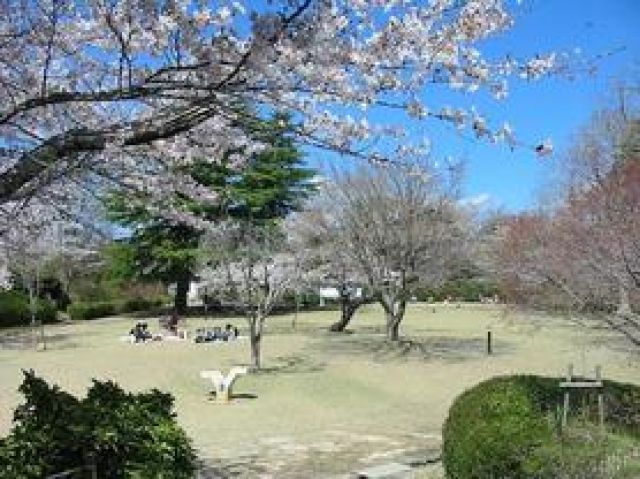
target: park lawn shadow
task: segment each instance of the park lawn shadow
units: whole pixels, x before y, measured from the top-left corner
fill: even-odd
[[[299,322],[294,326],[289,322],[282,322],[272,321],[267,327],[269,334],[274,334],[286,336],[289,335],[297,335],[302,334],[313,335],[319,332],[328,331],[330,325],[319,325],[314,323],[308,324]]]
[[[375,335],[380,334],[384,334],[385,330],[384,326],[378,325],[360,325],[356,323],[352,325],[350,329],[352,333],[363,334],[373,334]]]
[[[235,399],[245,400],[249,400],[256,399],[259,397],[255,394],[251,393],[232,393],[231,396],[231,400],[237,400]]]
[[[239,401],[250,400],[258,399],[258,395],[251,393],[234,393],[236,392],[230,394],[230,401],[241,400]],[[211,390],[209,393],[209,400],[215,401],[217,395],[215,390]]]
[[[397,341],[389,341],[383,336],[359,335],[325,337],[323,341],[315,343],[312,347],[334,355],[351,356],[349,355],[369,356],[377,362],[394,361],[419,360],[423,361],[438,360],[457,362],[487,357],[487,346],[486,339],[482,337],[467,337],[445,336],[416,337],[406,336],[401,338]],[[502,340],[493,340],[492,356],[502,356],[514,350],[509,342]]]
[[[594,327],[591,332],[592,334],[582,339],[588,348],[607,348],[618,353],[624,354],[636,360],[640,357],[640,348],[632,341],[621,333],[615,332],[610,329]],[[593,334],[594,332],[599,334]]]
[[[269,366],[261,368],[256,374],[292,374],[313,373],[322,371],[326,368],[326,364],[306,356],[296,355],[289,355],[287,356],[281,356],[269,361]]]

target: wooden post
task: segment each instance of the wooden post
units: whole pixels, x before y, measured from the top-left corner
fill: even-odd
[[[492,331],[489,329],[487,332],[487,355],[491,355],[492,353]]]
[[[42,349],[44,352],[47,348],[46,336],[44,326],[44,322],[42,321],[41,320],[40,337],[42,345]]]
[[[604,406],[603,387],[600,387],[598,391],[598,410],[600,430],[604,432]],[[601,383],[602,379],[601,378],[601,365],[596,365],[595,372],[597,383]]]
[[[571,389],[598,389],[597,393],[598,397],[598,417],[601,430],[604,430],[604,392],[602,379],[601,366],[597,365],[595,368],[595,378],[593,379],[586,378],[582,380],[573,381],[573,366],[571,363],[568,368],[566,381],[560,383],[560,387],[564,390],[564,398],[562,422],[562,427],[566,426],[569,408],[569,397]]]
[[[569,388],[565,389],[564,398],[563,410],[562,421],[562,426],[563,428],[567,425],[567,421],[569,406]],[[573,363],[568,365],[566,381],[569,383],[572,381],[573,371]]]
[[[296,329],[297,322],[298,318],[299,308],[299,292],[297,287],[296,286],[295,293],[295,309],[294,316],[292,322],[292,329]]]

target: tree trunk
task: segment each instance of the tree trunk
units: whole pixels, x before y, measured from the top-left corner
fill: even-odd
[[[388,320],[387,325],[387,339],[394,342],[399,340],[399,329],[400,321],[398,321],[394,319],[390,323]]]
[[[261,344],[261,332],[259,326],[259,318],[255,316],[249,319],[250,324],[249,324],[251,355],[251,368],[254,372],[260,370],[261,364],[260,348]]]
[[[382,298],[381,303],[385,311],[386,321],[386,329],[387,339],[394,342],[399,340],[399,327],[404,315],[406,304],[405,300],[398,300],[395,298]]]
[[[38,350],[38,332],[36,328],[37,324],[37,299],[36,294],[34,291],[34,283],[31,279],[29,282],[29,294],[30,316],[30,323],[31,331],[33,339],[33,343],[34,349]]]
[[[185,314],[187,311],[187,297],[190,284],[189,277],[185,276],[178,278],[176,285],[176,290],[174,298],[174,308],[177,314]]]
[[[350,322],[358,308],[364,303],[358,300],[354,301],[351,301],[347,298],[343,298],[341,306],[341,316],[339,320],[330,326],[330,332],[343,332]]]

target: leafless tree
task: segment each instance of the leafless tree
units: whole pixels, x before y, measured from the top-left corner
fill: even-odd
[[[350,172],[335,173],[335,181],[326,184],[321,199],[315,206],[315,230],[318,238],[330,239],[325,243],[333,253],[333,264],[338,275],[342,265],[347,265],[364,280],[367,288],[374,293],[385,312],[387,337],[391,341],[399,340],[399,328],[408,301],[418,285],[433,285],[443,280],[448,270],[464,257],[467,231],[464,225],[464,215],[455,202],[459,175],[457,169],[444,175],[424,166],[418,167],[363,166]]]
[[[640,134],[640,121],[631,111],[617,110],[597,113],[590,124],[577,136],[575,145],[569,152],[564,164],[562,189],[557,202],[549,209],[532,214],[521,215],[504,222],[498,252],[498,264],[506,283],[539,306],[562,308],[583,314],[589,313],[640,346],[640,219],[640,153],[636,147]]]
[[[341,238],[333,229],[327,227],[327,211],[323,205],[328,199],[327,195],[321,195],[314,198],[304,211],[295,214],[290,224],[292,234],[297,238],[300,249],[306,251],[307,256],[316,263],[315,277],[310,279],[309,284],[318,289],[325,287],[334,287],[338,292],[340,304],[340,318],[329,327],[330,332],[344,332],[361,305],[373,300],[371,292],[366,289],[367,281],[353,262],[351,257],[340,244]]]

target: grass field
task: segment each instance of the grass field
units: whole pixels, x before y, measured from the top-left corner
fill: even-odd
[[[605,378],[640,383],[640,358],[616,337],[604,331],[581,329],[550,317],[506,314],[499,308],[488,306],[438,306],[435,313],[425,304],[415,304],[410,307],[402,327],[404,339],[399,345],[389,346],[382,333],[383,316],[377,306],[369,306],[358,313],[351,327],[352,334],[331,334],[326,331],[337,312],[300,313],[295,331],[290,314],[270,318],[263,344],[263,372],[239,379],[234,393],[238,396],[230,405],[219,405],[208,398],[209,385],[198,376],[202,369],[226,369],[233,365],[249,363],[249,344],[247,339],[227,344],[196,344],[192,342],[163,342],[135,345],[119,341],[135,321],[127,317],[48,327],[49,349],[42,353],[27,348],[24,333],[14,330],[0,333],[0,435],[5,435],[10,428],[11,412],[21,399],[16,390],[22,379],[21,369],[33,369],[41,376],[80,396],[93,378],[112,379],[130,391],[155,387],[174,394],[179,420],[194,441],[209,471],[203,477],[343,477],[350,472],[403,458],[419,459],[438,454],[441,428],[452,400],[463,390],[490,376],[520,372],[554,375],[563,375],[568,363],[574,363],[577,373],[588,373],[597,364],[602,365]],[[233,323],[243,332],[244,322],[241,318],[225,319],[188,319],[190,331],[201,325]],[[494,333],[494,355],[486,356],[485,341],[488,326]],[[426,468],[418,477],[432,477]]]

